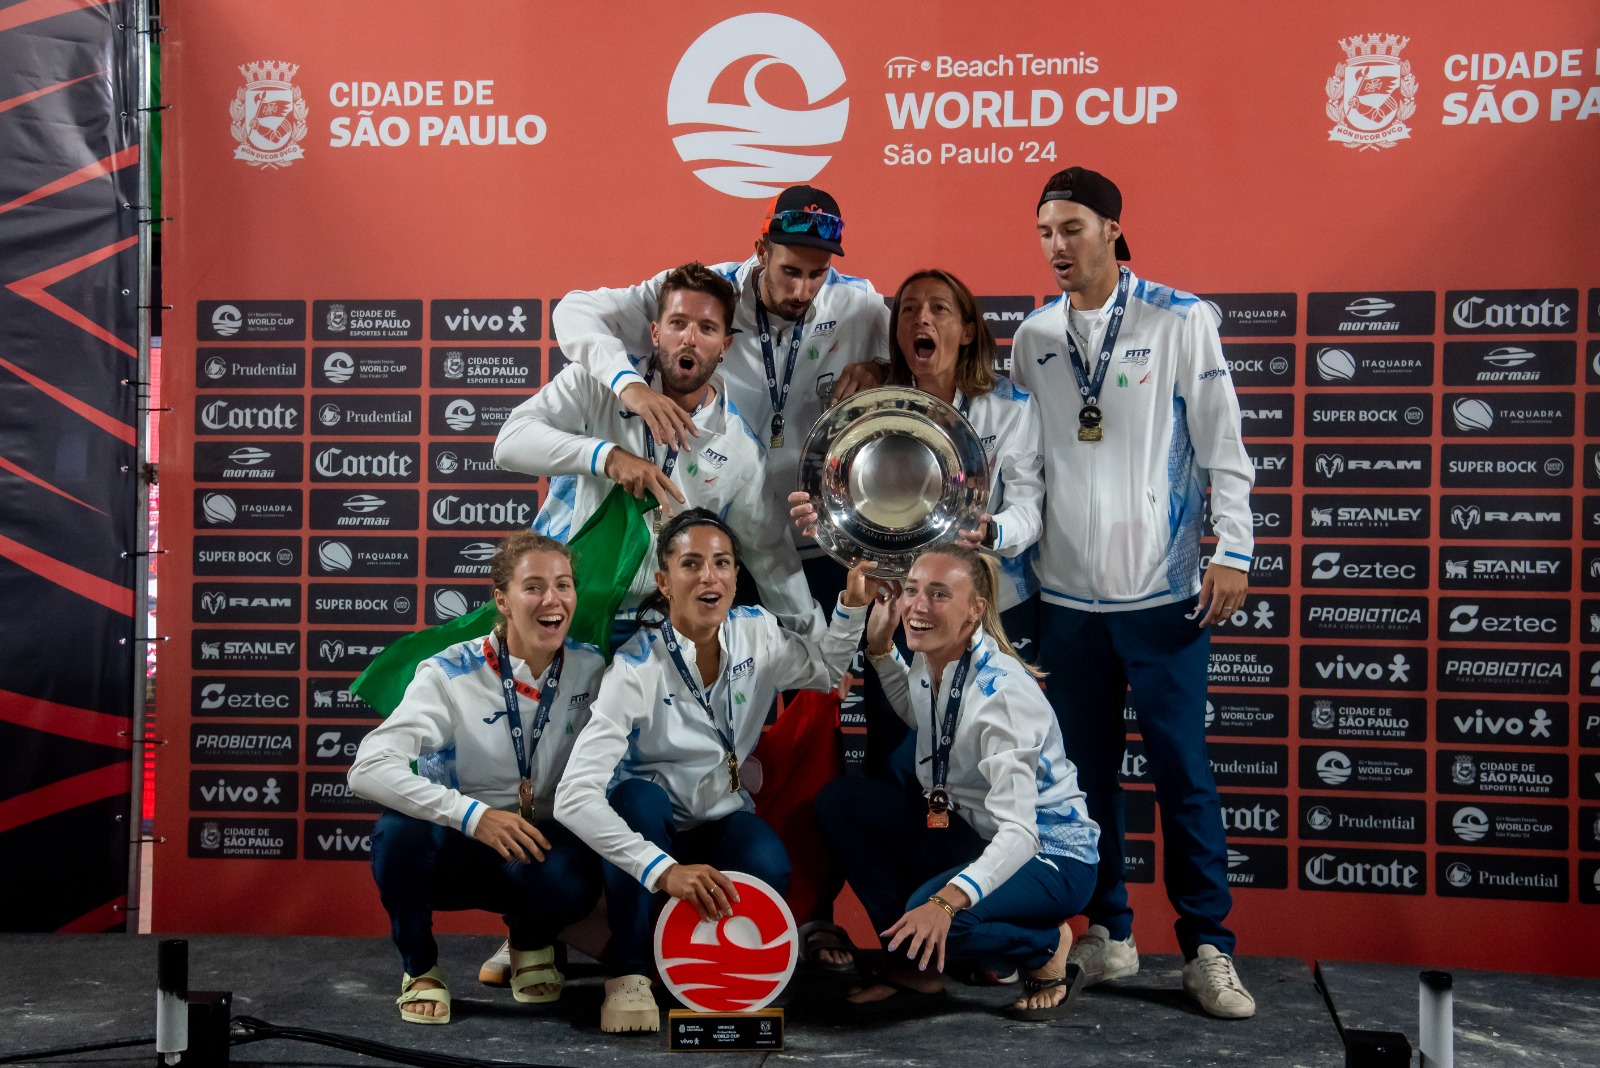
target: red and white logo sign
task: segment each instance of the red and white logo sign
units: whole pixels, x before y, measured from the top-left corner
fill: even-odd
[[[687,1007],[702,1012],[739,1012],[763,1009],[782,993],[792,976],[798,959],[798,937],[796,923],[782,896],[766,883],[750,875],[731,871],[723,873],[736,885],[740,900],[733,907],[733,916],[713,921],[701,921],[693,905],[673,898],[661,912],[655,930],[656,963],[665,986]]]

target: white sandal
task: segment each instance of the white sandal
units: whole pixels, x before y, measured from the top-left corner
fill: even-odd
[[[437,965],[415,978],[403,972],[401,994],[396,1000],[402,1019],[410,1023],[431,1025],[448,1024],[451,1020],[451,998],[443,970]],[[430,1015],[405,1011],[404,1006],[420,1002],[433,1002],[445,1005],[444,1015]],[[414,984],[421,979],[430,979],[440,984],[437,988],[416,989]]]
[[[508,939],[503,941],[500,947],[481,965],[478,978],[481,984],[492,987],[508,987],[510,978],[510,944]]]
[[[555,1002],[560,998],[565,977],[555,966],[555,947],[551,945],[535,950],[527,951],[510,948],[509,984],[516,1002],[527,1004],[543,1004]],[[542,993],[527,993],[528,988],[543,984],[552,988]]]
[[[660,1011],[651,992],[651,984],[648,977],[635,974],[622,976],[607,980],[605,984],[606,995],[601,1010],[601,1031],[611,1033],[630,1031],[660,1031]]]

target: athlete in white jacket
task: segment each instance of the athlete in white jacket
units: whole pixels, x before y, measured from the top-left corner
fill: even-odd
[[[738,295],[731,345],[722,372],[733,403],[766,448],[765,465],[769,504],[782,515],[787,494],[795,487],[802,444],[830,399],[881,382],[888,344],[887,309],[869,281],[841,273],[830,265],[833,256],[842,256],[842,221],[836,201],[823,190],[795,185],[774,199],[751,259],[717,264],[712,268],[734,286]],[[695,431],[685,418],[647,390],[644,359],[651,351],[650,326],[665,273],[627,288],[574,291],[562,298],[552,316],[560,351],[616,393],[624,408],[640,414],[658,440],[684,440]],[[815,544],[791,531],[804,558],[822,557]]]
[[[556,817],[607,860],[604,872],[611,937],[607,963],[612,973],[602,1014],[602,1030],[656,1030],[660,1019],[649,993],[650,895],[659,890],[691,902],[706,919],[724,913],[733,887],[717,868],[729,868],[757,876],[783,893],[790,872],[787,854],[776,833],[756,816],[740,771],[759,738],[766,712],[779,689],[835,687],[857,646],[869,602],[864,565],[852,571],[850,583],[819,643],[782,629],[764,609],[730,608],[736,581],[738,542],[726,524],[704,510],[687,510],[666,523],[657,546],[658,596],[645,606],[665,611],[664,621],[643,628],[618,650],[556,794]]]
[[[761,445],[741,417],[716,369],[731,339],[727,329],[734,294],[725,281],[697,263],[669,272],[650,328],[656,352],[643,369],[646,386],[691,418],[697,433],[682,450],[664,443],[608,390],[579,367],[567,367],[535,395],[517,407],[501,429],[495,445],[495,462],[507,470],[554,477],[533,527],[563,543],[579,531],[618,481],[639,497],[649,490],[669,511],[681,505],[707,508],[725,519],[745,544],[745,562],[765,603],[786,626],[807,633],[821,633],[822,617],[807,587],[782,513],[771,510]],[[627,616],[654,587],[652,554],[647,554],[621,607]]]
[[[1029,969],[1027,992],[1012,1008],[1026,1020],[1063,1016],[1075,988],[1075,971],[1066,966],[1072,938],[1066,921],[1080,911],[1093,887],[1099,833],[1062,745],[1059,728],[1031,670],[1016,658],[996,611],[998,571],[992,560],[968,548],[944,544],[917,557],[898,597],[869,623],[868,649],[892,709],[916,734],[915,790],[867,778],[839,779],[822,789],[817,802],[819,825],[877,930],[883,933],[891,961],[883,983],[866,987],[850,997],[851,1011],[866,1015],[901,1014],[943,987],[939,975],[925,971],[931,960],[942,973],[945,955]],[[890,640],[902,613],[913,661],[908,665]],[[900,944],[922,965],[917,971],[891,963]]]
[[[449,1023],[450,999],[431,930],[434,910],[484,909],[506,916],[509,928],[509,985],[520,1002],[549,1002],[560,996],[562,975],[555,969],[553,943],[560,930],[589,913],[600,893],[600,862],[593,852],[552,819],[554,792],[600,684],[604,661],[593,647],[565,640],[576,600],[571,561],[565,546],[524,530],[502,541],[491,563],[495,601],[503,620],[490,635],[461,642],[421,663],[396,710],[362,740],[347,778],[354,793],[385,806],[370,839],[373,871],[404,966],[400,1003],[402,1018],[411,1023]],[[433,757],[444,770],[439,782],[412,771],[413,763]]]
[[[1047,517],[1036,564],[1041,586],[1040,659],[1066,744],[1104,831],[1096,892],[1086,911],[1092,925],[1073,953],[1091,983],[1136,973],[1138,962],[1124,877],[1119,779],[1125,745],[1124,709],[1131,689],[1157,796],[1165,846],[1163,873],[1185,959],[1184,988],[1207,1012],[1224,1017],[1250,1016],[1255,1005],[1234,970],[1225,834],[1204,736],[1210,625],[1243,604],[1254,541],[1248,497],[1254,470],[1241,441],[1239,410],[1220,345],[1215,317],[1197,297],[1140,279],[1116,262],[1129,256],[1120,225],[1121,192],[1103,175],[1074,166],[1049,179],[1037,205],[1038,239],[1064,296],[1027,318],[1012,341],[1012,376],[1051,414],[1044,427]],[[1206,478],[1218,542],[1202,581],[1200,551]]]

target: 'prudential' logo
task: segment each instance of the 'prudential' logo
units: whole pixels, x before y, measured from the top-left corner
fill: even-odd
[[[749,13],[723,21],[702,34],[686,51],[673,74],[667,98],[668,125],[711,127],[677,135],[673,143],[684,162],[718,161],[719,165],[696,168],[696,176],[716,190],[732,196],[754,199],[771,198],[781,187],[810,181],[832,157],[791,150],[834,144],[842,140],[848,118],[849,98],[818,108],[792,111],[766,102],[756,85],[765,69],[776,64],[790,67],[804,84],[809,105],[828,98],[844,84],[845,72],[830,44],[808,26],[790,17],[769,13]],[[714,102],[711,90],[730,67],[755,58],[742,76],[742,102]]]

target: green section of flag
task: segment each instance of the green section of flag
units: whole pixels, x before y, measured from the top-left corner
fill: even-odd
[[[651,533],[644,515],[657,506],[653,497],[635,499],[618,484],[568,544],[575,560],[576,604],[569,636],[574,640],[598,646],[609,661],[611,653],[612,621],[651,545]],[[452,645],[488,634],[499,618],[492,597],[479,608],[442,625],[402,637],[382,650],[349,688],[383,716],[389,715],[399,704],[418,667],[425,660]]]

